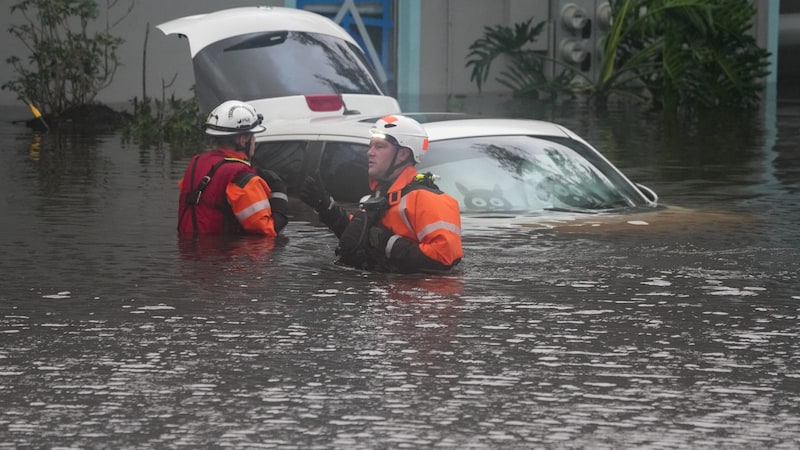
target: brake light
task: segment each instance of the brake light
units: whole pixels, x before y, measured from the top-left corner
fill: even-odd
[[[343,107],[342,99],[339,95],[333,94],[322,94],[320,95],[306,95],[305,97],[308,107],[313,111],[318,112],[337,111]]]

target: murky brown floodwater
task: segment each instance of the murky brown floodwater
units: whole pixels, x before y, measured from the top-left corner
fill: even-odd
[[[187,159],[172,160],[169,152],[122,146],[119,134],[95,137],[39,135],[8,121],[25,117],[23,110],[1,110],[0,234],[0,448],[796,448],[800,446],[800,263],[797,256],[800,245],[800,105],[787,104],[762,117],[743,121],[715,113],[693,127],[671,125],[642,113],[618,111],[602,115],[567,109],[544,117],[565,124],[597,146],[631,178],[653,188],[669,208],[656,214],[546,224],[465,219],[465,259],[459,272],[443,278],[366,274],[332,265],[335,241],[329,233],[308,223],[308,209],[294,202],[295,220],[278,241],[251,239],[182,243],[175,237],[176,186]]]

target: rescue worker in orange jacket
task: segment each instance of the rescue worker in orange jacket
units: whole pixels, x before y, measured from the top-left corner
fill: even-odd
[[[369,182],[373,193],[361,201],[359,211],[349,214],[342,209],[326,191],[318,177],[306,177],[300,195],[301,199],[317,211],[321,220],[340,238],[337,250],[341,263],[364,269],[403,272],[439,272],[448,270],[458,264],[463,257],[460,214],[458,202],[435,185],[431,174],[418,174],[415,168],[428,146],[427,134],[421,125],[409,117],[398,115],[388,115],[378,120],[371,130],[370,146],[367,153]]]
[[[198,234],[243,233],[276,236],[288,222],[288,200],[285,183],[271,171],[258,171],[252,167],[249,161],[255,149],[255,133],[263,132],[262,118],[251,105],[237,100],[225,101],[210,113],[204,125],[205,132],[213,137],[217,145],[216,149],[194,156],[179,184],[180,192],[178,232]]]

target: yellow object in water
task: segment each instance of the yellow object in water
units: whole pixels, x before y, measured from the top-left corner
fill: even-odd
[[[29,103],[29,107],[31,111],[35,118],[40,119],[42,116],[41,112],[32,104],[34,103]]]
[[[41,113],[32,102],[26,102],[28,105],[35,119],[38,119],[41,123],[44,128],[45,131],[49,131],[49,127]]]

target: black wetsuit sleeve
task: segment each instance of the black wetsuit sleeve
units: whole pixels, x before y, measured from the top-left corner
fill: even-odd
[[[273,215],[272,213],[273,220],[273,224],[276,234],[279,234],[282,230],[287,225],[289,221],[288,217],[281,212],[273,210]]]
[[[390,265],[398,267],[402,272],[439,272],[446,271],[450,269],[460,262],[460,259],[455,261],[449,266],[430,258],[421,251],[418,244],[400,236],[393,244],[390,257],[388,261]]]
[[[333,231],[339,239],[350,221],[350,214],[342,208],[335,204],[333,204],[331,208],[326,210],[320,211],[319,214],[320,221]]]

